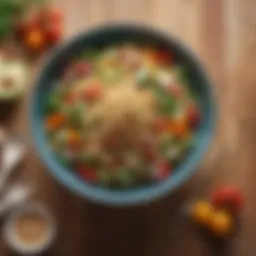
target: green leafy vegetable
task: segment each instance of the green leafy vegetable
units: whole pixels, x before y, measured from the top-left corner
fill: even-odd
[[[106,170],[100,170],[98,173],[99,180],[102,185],[106,185],[107,186],[111,183],[112,177]]]
[[[98,57],[99,51],[97,49],[93,48],[89,48],[82,53],[82,58],[85,58],[87,60],[93,61]]]
[[[135,182],[134,176],[131,170],[127,169],[123,167],[119,169],[116,172],[115,176],[118,181],[118,183],[124,187],[128,187],[133,185]]]
[[[55,112],[59,110],[61,106],[61,100],[58,94],[51,94],[50,96],[49,94],[48,100],[46,106],[46,112],[49,113]]]
[[[13,32],[15,28],[15,24],[17,19],[21,14],[25,12],[27,8],[28,8],[32,5],[39,4],[43,2],[43,0],[0,0],[0,40],[4,39],[7,36]]]

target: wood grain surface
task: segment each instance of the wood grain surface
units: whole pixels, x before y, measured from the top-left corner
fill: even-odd
[[[205,65],[213,82],[218,106],[218,122],[214,141],[197,174],[176,193],[149,205],[134,208],[122,209],[109,208],[95,205],[72,194],[52,179],[32,148],[21,169],[19,177],[35,184],[38,188],[34,198],[44,201],[53,211],[58,222],[58,236],[53,248],[46,255],[62,256],[79,255],[98,256],[138,256],[185,256],[190,255],[209,256],[252,256],[256,255],[256,205],[256,117],[255,113],[256,105],[256,1],[251,0],[65,0],[56,1],[63,7],[66,15],[66,37],[70,38],[81,31],[105,24],[119,22],[136,22],[152,26],[174,35],[191,47]],[[196,197],[204,197],[215,187],[226,182],[231,182],[239,185],[245,192],[247,203],[241,218],[241,229],[235,237],[222,244],[210,242],[180,217],[181,209],[185,202]],[[1,124],[25,135],[32,146],[28,124],[29,90],[23,101],[6,112],[1,114]],[[0,237],[0,256],[11,255],[4,241]],[[34,78],[40,70],[40,64],[34,66]]]

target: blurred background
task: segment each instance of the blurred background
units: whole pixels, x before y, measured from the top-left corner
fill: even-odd
[[[218,105],[218,122],[215,137],[207,156],[201,165],[200,170],[187,184],[174,194],[150,205],[124,209],[109,208],[92,204],[72,194],[58,184],[51,178],[34,152],[31,144],[29,153],[19,170],[18,176],[35,184],[37,188],[36,198],[46,203],[54,211],[58,224],[58,237],[51,251],[45,255],[87,255],[91,256],[104,255],[141,255],[149,256],[186,255],[223,255],[248,256],[255,255],[256,246],[254,240],[256,233],[256,209],[254,202],[256,195],[255,181],[256,157],[256,120],[255,116],[256,98],[256,31],[255,0],[109,0],[60,0],[54,2],[63,9],[65,18],[64,29],[64,40],[68,39],[80,32],[111,23],[129,22],[144,24],[159,29],[180,39],[196,53],[206,68],[213,83]],[[247,199],[246,206],[241,217],[241,229],[236,236],[222,244],[212,244],[202,235],[189,226],[179,214],[185,202],[197,197],[205,198],[210,190],[227,182],[239,185],[243,190]],[[1,127],[23,134],[31,141],[28,123],[28,105],[32,88],[43,61],[47,57],[48,52],[31,61],[31,86],[21,101],[11,106],[1,105]],[[6,245],[0,235],[0,256],[10,255]]]

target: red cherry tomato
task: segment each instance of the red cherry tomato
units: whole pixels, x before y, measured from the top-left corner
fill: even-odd
[[[157,62],[163,64],[171,64],[173,61],[173,56],[170,52],[166,51],[158,51],[155,56]]]
[[[192,129],[196,129],[198,126],[201,120],[201,116],[200,112],[197,107],[193,106],[190,106],[188,110],[188,123],[190,128]]]
[[[54,23],[59,23],[59,24],[63,22],[64,18],[64,16],[63,12],[60,8],[56,7],[52,7],[50,11],[50,20]]]
[[[19,22],[18,24],[17,22],[16,29],[16,34],[19,39],[23,39],[26,33],[29,29],[29,25],[27,23],[23,22]]]
[[[16,27],[16,32],[19,39],[23,39],[27,34],[31,30],[40,30],[40,22],[37,16],[33,14],[27,17],[26,16],[24,20],[17,20]]]
[[[102,95],[102,86],[98,84],[91,84],[93,85],[88,85],[84,90],[84,98],[89,101],[94,101],[99,99]]]
[[[240,212],[244,204],[244,197],[240,189],[237,187],[233,185],[228,185],[220,188],[213,192],[212,196],[211,197],[212,204],[213,204],[215,208],[219,209],[220,208],[224,208],[229,210],[233,213],[235,214]]]
[[[59,8],[58,7],[54,7],[50,6],[51,7],[46,6],[48,7],[42,7],[38,14],[38,19],[40,20],[41,24],[48,24],[48,23],[56,25],[56,24],[60,25],[63,21],[64,17],[63,11]]]
[[[159,180],[163,180],[169,176],[172,168],[170,164],[166,161],[163,161],[159,163],[156,166],[156,178]]]
[[[47,40],[49,44],[56,44],[61,40],[63,36],[63,32],[61,27],[56,25],[54,26],[50,26],[47,28],[45,28],[45,32],[46,40]]]
[[[98,179],[96,170],[92,168],[84,166],[79,166],[78,168],[78,172],[81,177],[86,181],[90,183],[94,183],[97,182]]]

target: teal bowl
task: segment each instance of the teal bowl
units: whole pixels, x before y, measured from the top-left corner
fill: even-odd
[[[172,192],[183,184],[196,171],[199,164],[207,150],[213,136],[215,120],[215,103],[211,84],[204,70],[195,55],[177,40],[152,29],[138,26],[128,25],[116,25],[97,29],[87,32],[76,37],[66,44],[57,49],[47,62],[43,69],[32,94],[30,121],[35,146],[42,161],[57,180],[68,188],[85,198],[95,201],[95,202],[109,205],[124,206],[144,204],[162,197],[167,194]],[[51,87],[71,58],[87,47],[92,46],[103,46],[109,44],[117,43],[123,41],[128,41],[152,43],[170,50],[175,56],[177,60],[185,64],[192,87],[196,90],[199,97],[199,102],[202,112],[202,120],[199,128],[196,134],[195,145],[192,151],[177,168],[172,175],[162,182],[152,185],[126,190],[112,190],[92,185],[79,178],[76,174],[60,164],[48,148],[46,137],[43,127],[43,109]]]

